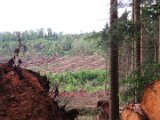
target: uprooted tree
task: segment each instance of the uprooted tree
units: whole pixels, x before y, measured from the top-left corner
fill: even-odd
[[[48,93],[49,91],[49,82],[46,76],[41,76],[40,74],[33,71],[21,68],[22,63],[21,59],[18,59],[19,54],[21,45],[21,38],[19,37],[18,36],[19,46],[14,52],[13,56],[8,62],[4,64],[0,63],[0,119],[3,120],[56,120],[74,120],[77,116],[78,114],[78,110],[74,109],[67,111],[65,110],[65,106],[61,107],[59,107],[57,101],[56,103],[55,99],[50,97]]]

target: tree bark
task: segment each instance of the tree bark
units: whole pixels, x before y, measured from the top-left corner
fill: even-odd
[[[135,30],[136,45],[136,68],[138,71],[139,76],[141,73],[140,72],[140,68],[139,68],[141,65],[141,31],[140,16],[140,1],[142,0],[135,0],[135,17],[134,15],[135,18],[134,23],[135,21],[136,30],[135,28],[136,32]]]
[[[117,0],[110,0],[110,23],[111,29],[110,27],[111,32],[111,36],[110,37],[111,41],[110,45],[111,57],[110,59],[111,63],[110,71],[111,75],[110,90],[110,112],[109,119],[112,120],[119,120],[119,96],[118,98],[119,89],[118,76],[119,78],[118,69],[118,44],[116,40],[118,39],[117,36],[118,35],[113,34],[113,27],[112,27],[115,22],[118,17],[117,12]]]
[[[130,104],[122,110],[121,116],[121,120],[144,120],[145,117],[141,109],[141,108],[140,104]]]
[[[135,0],[133,0],[132,3],[132,17],[133,31],[133,36],[132,49],[132,58],[131,71],[134,71],[135,70],[136,60],[136,48],[135,35],[134,30],[135,32],[135,16],[134,18],[135,14]]]
[[[137,69],[137,77],[140,77],[141,75],[141,68],[140,70],[141,64],[141,57],[142,59],[141,52],[141,28],[140,13],[140,4],[141,0],[133,0],[133,19],[132,17],[133,21],[133,45],[134,57],[132,58],[135,58],[133,62],[134,63],[136,63],[135,68],[136,71]],[[139,101],[137,95],[138,97],[138,93],[136,89],[135,94],[135,102],[137,103]],[[137,88],[139,87],[138,84],[138,82],[136,86]]]
[[[159,36],[158,40],[159,38],[158,43],[158,48],[157,46],[158,52],[157,50],[158,54],[157,52],[158,56],[157,54],[157,61],[159,65],[160,61],[160,14],[159,16],[159,22],[158,20],[159,24],[159,35],[157,36]]]

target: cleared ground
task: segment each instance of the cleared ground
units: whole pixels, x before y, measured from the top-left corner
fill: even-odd
[[[58,73],[68,71],[75,71],[83,69],[88,70],[94,70],[101,69],[105,69],[105,58],[101,56],[97,55],[92,55],[90,56],[72,56],[60,57],[56,56],[50,57],[42,57],[44,56],[36,57],[23,57],[22,60],[23,61],[22,65],[23,67],[32,69],[42,71],[46,73],[49,72],[53,72]]]

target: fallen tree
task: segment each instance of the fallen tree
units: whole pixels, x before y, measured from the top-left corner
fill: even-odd
[[[142,111],[141,108],[140,104],[130,104],[122,110],[121,116],[121,120],[145,120],[146,119],[145,116]]]
[[[160,120],[160,80],[156,80],[158,81],[155,81],[147,86],[144,90],[144,92],[142,96],[141,105],[144,112],[146,116],[149,120]]]
[[[139,107],[135,107],[136,105],[137,104],[133,104],[123,109],[122,113],[121,114],[121,120],[159,120],[160,118],[160,113],[159,115],[160,111],[160,80],[157,80],[153,82],[145,87],[143,94],[141,98],[141,104],[140,102]]]
[[[30,70],[20,68],[18,65],[13,64],[13,63],[12,59],[10,59],[7,64],[0,64],[0,120],[73,120],[77,117],[78,113],[78,110],[74,110],[66,111],[64,107],[59,107],[57,102],[53,99],[49,97],[48,93],[49,87],[49,82],[45,76],[41,76],[37,73]]]

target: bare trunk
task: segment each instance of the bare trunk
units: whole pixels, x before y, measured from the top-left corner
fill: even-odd
[[[159,65],[160,63],[160,47],[159,49],[160,43],[160,14],[159,17],[159,21],[158,19],[159,25],[159,30],[158,28],[159,32],[159,36],[158,34],[159,39],[158,40],[157,52],[158,56],[157,54],[157,61]]]
[[[133,31],[133,37],[132,48],[133,46],[132,55],[132,62],[131,71],[133,71],[137,70],[137,76],[138,78],[141,74],[143,70],[141,68],[143,56],[142,51],[142,33],[141,29],[140,14],[140,4],[141,0],[132,0],[133,5],[132,8],[132,15]],[[135,91],[135,102],[138,102],[138,97],[137,99],[138,91]],[[138,89],[138,82],[136,86],[137,86]]]
[[[127,60],[126,64],[127,63],[126,69],[126,73],[125,78],[127,78],[129,73],[130,60],[130,46],[128,45],[127,49],[128,47],[127,56],[126,60],[127,58],[126,62]]]
[[[141,76],[141,68],[140,70],[141,64],[141,29],[140,14],[140,4],[141,0],[133,0],[133,16],[134,26],[134,30],[133,34],[134,32],[133,40],[134,38],[133,42],[134,48],[133,46],[134,52],[135,54],[133,55],[137,56],[134,58],[136,58],[135,62],[136,61],[135,69],[137,70],[137,77]],[[137,94],[138,92],[139,91],[135,91],[135,100],[136,104],[138,101],[138,97],[137,96],[139,95]],[[139,87],[138,84],[138,82],[136,86],[137,88]]]
[[[104,96],[107,96],[107,81],[105,79],[104,84]]]
[[[144,38],[143,34],[144,28],[142,24],[141,23],[141,27],[140,30],[141,28],[140,32],[141,30],[140,35],[141,33],[140,37],[141,35],[140,42],[140,65],[142,66],[143,64],[143,60],[144,62],[143,57],[143,36]],[[144,75],[144,71],[142,67],[141,67],[140,72],[143,77]]]
[[[110,114],[109,116],[110,120],[119,120],[119,99],[118,95],[119,91],[118,76],[119,78],[118,71],[118,44],[116,40],[118,39],[116,35],[114,34],[112,34],[110,38],[111,40],[110,46],[111,56],[110,60],[111,62],[111,66],[110,71],[111,75],[110,90]],[[110,9],[110,22],[111,27],[110,29],[112,33],[113,27],[112,29],[113,24],[116,20],[118,18],[117,11],[117,0],[111,0],[110,3],[111,8]]]
[[[140,20],[140,0],[135,0],[135,23],[136,29],[135,33],[136,43],[136,68],[138,71],[139,76],[141,73],[140,73],[141,59],[141,40],[140,39],[141,37],[140,32],[141,34]]]
[[[132,59],[131,63],[132,61],[131,66],[131,71],[134,71],[135,69],[135,55],[136,57],[135,52],[135,37],[134,33],[135,29],[134,31],[135,28],[134,25],[135,27],[134,23],[135,25],[134,18],[134,13],[135,15],[134,10],[135,12],[134,7],[135,6],[134,3],[135,5],[134,1],[135,0],[131,1],[133,2],[132,11],[132,17],[133,31],[133,36],[132,49]]]

